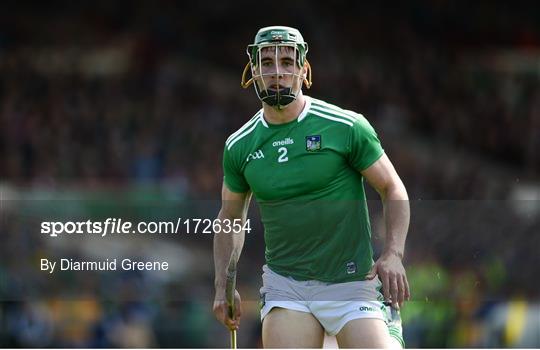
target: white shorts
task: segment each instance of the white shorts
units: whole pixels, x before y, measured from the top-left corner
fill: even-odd
[[[354,319],[365,318],[381,319],[388,325],[389,334],[395,338],[403,345],[401,322],[399,318],[399,312],[384,304],[384,298],[380,291],[382,284],[378,278],[371,280],[347,282],[343,283],[327,283],[314,280],[298,281],[292,278],[279,275],[264,265],[262,278],[264,283],[260,290],[261,298],[261,321],[275,307],[310,313],[318,320],[329,335],[336,335],[346,323]]]

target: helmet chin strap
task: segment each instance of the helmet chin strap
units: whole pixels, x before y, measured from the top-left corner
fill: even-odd
[[[270,94],[268,90],[262,91],[258,89],[257,84],[255,84],[255,88],[257,89],[257,93],[261,101],[273,107],[277,107],[279,109],[284,109],[295,100],[298,94],[292,93],[292,88],[284,88],[277,90],[275,94]]]

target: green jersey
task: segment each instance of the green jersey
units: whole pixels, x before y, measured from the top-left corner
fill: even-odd
[[[224,183],[231,192],[244,193],[251,190],[258,203],[265,231],[264,235],[266,247],[265,255],[268,266],[277,273],[300,280],[315,280],[337,283],[364,279],[373,264],[369,218],[361,171],[369,167],[382,156],[383,150],[373,128],[363,116],[316,99],[306,96],[306,104],[298,118],[285,124],[273,125],[265,122],[262,109],[242,127],[227,139],[223,157]]]

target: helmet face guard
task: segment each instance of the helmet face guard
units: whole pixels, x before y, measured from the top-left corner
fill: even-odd
[[[286,27],[268,27],[260,30],[256,37],[255,44],[249,45],[247,49],[249,60],[243,72],[241,86],[246,88],[253,83],[257,96],[262,102],[279,109],[283,109],[296,99],[300,93],[303,81],[308,89],[311,85],[311,69],[306,57],[308,47],[297,30]],[[249,69],[252,77],[246,82],[246,76]],[[263,38],[266,36],[271,38],[270,40]]]

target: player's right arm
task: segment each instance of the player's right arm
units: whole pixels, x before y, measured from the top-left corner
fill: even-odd
[[[215,275],[215,297],[213,307],[213,311],[217,319],[230,329],[238,329],[241,313],[241,304],[240,295],[235,290],[235,298],[236,312],[233,318],[229,317],[226,299],[226,279],[228,264],[233,253],[239,258],[244,242],[245,232],[241,229],[240,232],[216,232],[214,236],[214,253]],[[241,226],[244,227],[251,198],[251,192],[239,193],[230,191],[225,183],[222,185],[222,206],[217,218],[221,222],[227,219],[231,222],[241,220]]]

